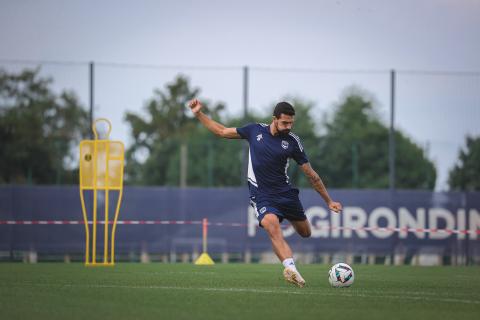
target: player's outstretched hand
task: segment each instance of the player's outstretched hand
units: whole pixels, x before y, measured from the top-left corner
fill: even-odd
[[[342,207],[341,203],[332,201],[328,205],[330,210],[334,211],[336,213],[340,213],[342,211]]]
[[[196,114],[204,107],[198,99],[194,99],[189,102],[189,106],[194,114]]]

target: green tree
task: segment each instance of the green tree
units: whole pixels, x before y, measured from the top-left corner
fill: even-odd
[[[389,136],[389,130],[381,121],[374,108],[372,102],[364,94],[357,90],[352,90],[336,108],[332,118],[324,121],[327,133],[321,138],[319,147],[321,161],[319,172],[328,186],[338,188],[387,188],[389,184],[388,156]],[[435,168],[432,162],[426,158],[424,151],[401,132],[397,129],[395,133],[396,145],[396,187],[406,189],[434,189],[436,174]]]
[[[133,184],[158,185],[179,185],[180,177],[180,146],[185,145],[188,151],[187,184],[191,186],[230,185],[236,185],[240,184],[241,164],[241,142],[224,141],[214,136],[195,119],[186,105],[191,99],[198,96],[201,91],[197,88],[191,88],[187,78],[179,76],[163,90],[155,90],[154,95],[146,104],[145,109],[147,116],[131,113],[127,113],[125,117],[130,126],[134,142],[127,151],[126,182]],[[224,123],[219,114],[225,107],[221,104],[215,104],[205,103],[205,112],[214,119]]]
[[[128,183],[155,185],[179,185],[181,156],[180,145],[188,147],[188,186],[231,186],[244,184],[245,178],[242,174],[242,167],[245,163],[245,141],[220,139],[207,130],[198,120],[194,119],[190,111],[186,106],[187,102],[199,94],[199,88],[190,88],[187,78],[179,76],[163,90],[157,90],[145,106],[146,117],[127,112],[126,118],[131,127],[134,143],[127,152],[127,166],[126,170]],[[337,108],[331,119],[324,120],[324,135],[320,134],[314,112],[314,104],[300,98],[286,99],[292,100],[296,110],[294,132],[300,136],[312,165],[324,179],[329,187],[346,188],[388,188],[388,128],[383,124],[373,108],[373,103],[363,95],[357,92],[351,92]],[[396,140],[397,188],[420,188],[433,189],[435,182],[436,174],[434,166],[426,157],[424,151],[401,132],[396,131]],[[252,113],[247,117],[222,118],[223,105],[217,104],[210,108],[207,102],[205,112],[214,119],[230,127],[239,127],[252,122],[271,123],[273,106],[265,116]],[[289,170],[289,175],[297,186],[308,187],[309,183],[296,165],[292,161]]]
[[[63,92],[58,95],[54,94],[51,88],[52,79],[40,77],[39,70],[25,70],[17,74],[9,73],[0,69],[0,183],[34,183],[41,184],[64,183],[72,183],[78,181],[76,171],[70,168],[74,162],[76,148],[80,139],[87,134],[89,127],[88,114],[81,106],[75,94],[71,92]]]
[[[197,89],[191,91],[185,78],[178,77],[175,82],[167,86],[167,93],[155,89],[154,96],[146,104],[144,109],[149,115],[145,118],[133,113],[127,113],[125,117],[130,126],[134,142],[127,151],[126,181],[131,183],[150,184],[175,184],[171,177],[173,171],[178,172],[172,158],[186,134],[194,128],[194,124],[186,113],[185,104],[198,93]]]
[[[459,150],[458,162],[449,173],[449,185],[451,189],[467,191],[480,190],[480,136],[476,137],[466,136],[466,150]]]

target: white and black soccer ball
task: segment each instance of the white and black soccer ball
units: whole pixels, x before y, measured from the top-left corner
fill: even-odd
[[[342,287],[349,287],[353,284],[354,280],[354,272],[352,268],[348,264],[344,263],[338,263],[333,265],[329,271],[328,278],[330,285],[337,288]]]

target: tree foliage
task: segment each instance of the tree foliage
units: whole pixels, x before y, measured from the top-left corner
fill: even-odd
[[[195,119],[186,105],[188,101],[199,95],[199,88],[191,88],[187,78],[179,76],[171,83],[167,85],[164,91],[156,90],[153,97],[144,106],[145,116],[128,112],[125,119],[130,126],[134,142],[127,152],[127,182],[133,184],[160,185],[178,185],[180,178],[180,146],[185,145],[188,151],[187,160],[188,164],[187,169],[188,175],[187,184],[191,186],[221,186],[236,185],[240,184],[241,168],[241,142],[221,140],[215,137]],[[225,107],[221,104],[212,105],[206,102],[204,111],[210,116],[217,120],[221,121],[220,114]]]
[[[352,90],[337,107],[332,117],[324,122],[326,129],[326,135],[322,136],[319,143],[320,153],[320,163],[318,170],[328,186],[338,188],[389,188],[389,171],[388,167],[389,155],[389,129],[382,123],[380,118],[376,113],[372,102],[357,90]],[[396,130],[395,134],[396,146],[396,188],[415,189],[420,188],[431,189],[435,186],[436,172],[433,163],[426,158],[424,151],[401,132]]]
[[[0,68],[0,183],[27,183],[48,184],[64,182],[73,183],[76,179],[75,173],[70,169],[79,140],[85,135],[89,127],[87,113],[81,106],[75,94],[65,91],[57,95],[51,89],[52,80],[40,77],[39,70],[25,70],[17,74],[8,73]]]
[[[187,150],[187,186],[237,186],[245,183],[245,173],[247,145],[245,141],[220,139],[207,130],[192,114],[186,105],[189,100],[200,95],[200,89],[191,87],[186,77],[179,76],[161,90],[157,89],[146,103],[142,114],[129,112],[124,115],[134,141],[126,152],[126,183],[140,185],[155,185],[178,186],[180,182],[181,162],[181,149]],[[9,74],[0,70],[0,172],[0,183],[21,183],[29,181],[33,183],[75,183],[78,175],[70,168],[74,160],[79,140],[89,132],[88,116],[73,93],[63,92],[57,95],[52,92],[50,79],[40,78],[38,70],[26,70],[18,74]],[[330,188],[388,188],[388,129],[376,113],[372,99],[358,91],[350,91],[336,107],[333,113],[322,122],[318,121],[314,103],[300,98],[286,98],[295,105],[296,112],[294,132],[301,137],[310,162]],[[397,188],[434,188],[436,176],[434,165],[427,158],[423,150],[398,129],[395,134],[396,142]],[[472,170],[478,174],[478,140],[469,139],[467,143],[469,151],[460,154],[462,164],[451,173],[451,186],[465,188],[478,188],[478,178],[464,182],[466,178],[470,178]],[[271,123],[273,103],[263,115],[252,113],[245,117],[224,117],[224,104],[204,101],[206,114],[228,127],[239,127],[252,122]],[[292,159],[289,173],[293,182],[299,187],[309,187],[309,183]]]
[[[466,136],[466,150],[459,150],[458,162],[449,173],[449,185],[451,189],[458,190],[468,190],[466,191],[480,190],[480,136],[476,137]]]
[[[146,116],[128,113],[126,118],[131,127],[135,142],[127,152],[128,163],[127,167],[128,181],[135,184],[178,185],[180,177],[180,145],[188,145],[188,186],[226,186],[243,184],[246,178],[242,176],[242,166],[245,162],[244,141],[218,139],[193,118],[186,105],[189,100],[199,95],[199,89],[190,88],[187,78],[179,77],[162,91],[156,90],[152,99],[145,105]],[[301,137],[311,164],[321,175],[329,187],[342,188],[387,188],[389,184],[388,157],[389,130],[382,122],[376,113],[372,102],[358,91],[351,91],[336,108],[330,119],[325,120],[322,127],[324,134],[320,134],[314,114],[314,104],[299,98],[287,99],[294,104],[296,111],[294,132]],[[419,188],[432,189],[435,183],[436,173],[434,166],[426,157],[423,150],[402,133],[396,130],[396,143],[397,187],[412,189]],[[273,105],[268,108],[266,115],[250,114],[248,118],[238,117],[226,119],[220,115],[224,105],[218,104],[212,107],[207,102],[205,111],[213,118],[229,127],[239,127],[251,122],[261,122],[270,123]],[[301,187],[308,187],[309,183],[293,161],[288,171],[295,184]]]

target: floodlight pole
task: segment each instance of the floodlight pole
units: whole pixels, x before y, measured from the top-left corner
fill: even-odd
[[[396,185],[395,177],[396,179],[395,170],[395,129],[394,125],[395,115],[395,88],[396,72],[392,69],[390,73],[391,92],[390,109],[390,120],[389,143],[389,187],[391,192],[395,191]]]
[[[94,63],[92,60],[89,64],[89,95],[90,101],[89,120],[89,128],[92,123],[93,123],[94,115]],[[93,133],[94,132],[90,132],[90,138],[92,139],[94,138]]]
[[[248,105],[249,77],[249,70],[248,66],[244,66],[243,69],[243,101],[244,115],[245,119],[248,115]]]
[[[243,115],[244,121],[246,121],[248,117],[248,105],[249,83],[249,70],[248,66],[244,66],[243,69]],[[248,156],[248,147],[247,142],[244,142],[242,150],[242,167],[241,184],[243,184],[246,179],[247,172]]]

